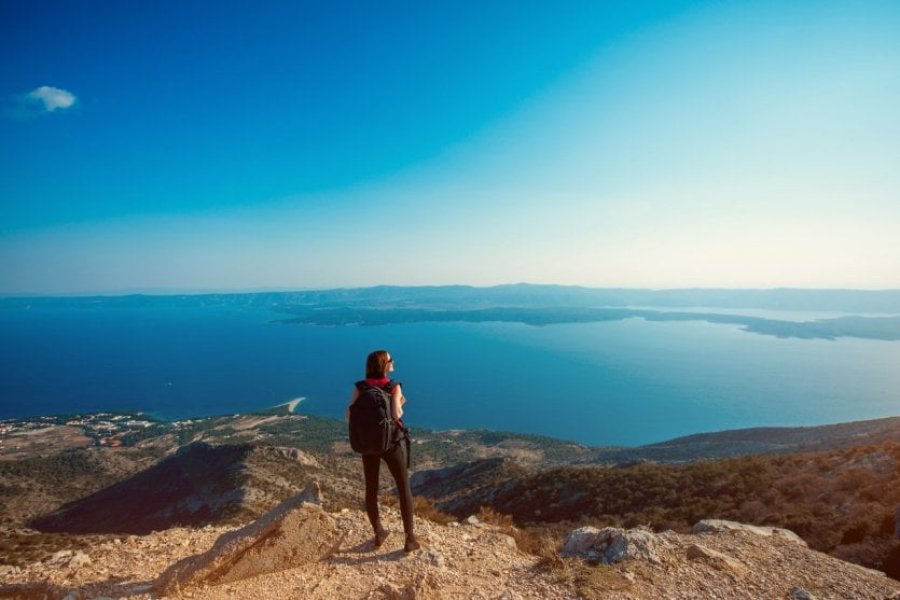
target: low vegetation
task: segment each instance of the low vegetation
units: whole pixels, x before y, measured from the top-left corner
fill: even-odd
[[[455,497],[452,511],[459,515],[473,512],[484,505],[509,516],[520,526],[565,523],[568,528],[587,523],[597,526],[632,527],[642,525],[661,530],[689,531],[695,522],[705,518],[720,518],[790,529],[805,539],[812,548],[828,552],[841,558],[888,572],[892,576],[900,579],[900,540],[897,536],[896,512],[900,506],[900,445],[895,441],[844,450],[816,453],[750,457],[676,465],[646,463],[620,468],[562,467],[538,471],[510,482],[496,481],[489,498],[475,493],[464,503]]]

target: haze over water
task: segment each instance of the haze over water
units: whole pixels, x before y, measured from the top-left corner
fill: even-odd
[[[543,434],[595,445],[638,445],[693,433],[743,427],[812,425],[897,415],[900,389],[900,342],[852,339],[826,340],[785,339],[743,332],[736,326],[696,322],[649,322],[642,319],[534,327],[517,323],[412,323],[367,327],[347,326],[333,327],[272,323],[283,315],[260,309],[209,307],[205,308],[35,309],[0,310],[0,418],[106,410],[145,411],[167,419],[246,412],[305,396],[297,411],[340,419],[354,380],[361,377],[366,352],[386,346],[396,359],[396,377],[406,385],[409,424],[429,428],[478,428]]]

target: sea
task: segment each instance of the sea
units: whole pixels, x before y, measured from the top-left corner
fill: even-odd
[[[701,432],[764,426],[808,426],[900,415],[900,342],[843,338],[835,340],[781,338],[747,332],[737,326],[696,321],[652,322],[637,318],[611,322],[534,326],[516,323],[422,323],[332,327],[280,323],[285,315],[262,308],[216,306],[191,308],[11,308],[0,310],[0,419],[106,411],[140,412],[169,420],[249,412],[300,399],[297,413],[341,418],[355,381],[362,378],[366,353],[383,347],[395,357],[395,378],[404,384],[407,424],[436,430],[474,428],[544,435],[596,446],[636,446]],[[797,320],[834,316],[753,310],[747,314]]]

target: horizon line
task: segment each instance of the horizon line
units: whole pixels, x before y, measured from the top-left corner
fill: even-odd
[[[468,288],[485,290],[508,287],[528,287],[561,288],[602,291],[680,292],[700,291],[705,292],[763,292],[786,291],[821,292],[900,292],[900,288],[813,287],[791,286],[756,287],[725,287],[711,286],[665,287],[597,286],[578,284],[516,282],[481,285],[455,283],[406,285],[387,283],[353,286],[315,287],[284,287],[278,286],[254,288],[195,289],[159,288],[42,293],[24,292],[0,293],[0,298],[107,298],[137,296],[151,296],[155,297],[176,296],[247,295],[373,290],[381,288],[408,289]]]

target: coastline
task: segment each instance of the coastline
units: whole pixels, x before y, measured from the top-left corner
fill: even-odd
[[[298,406],[307,398],[302,396],[301,396],[284,403],[276,404],[271,408],[277,408],[286,407],[289,414],[293,414]]]

